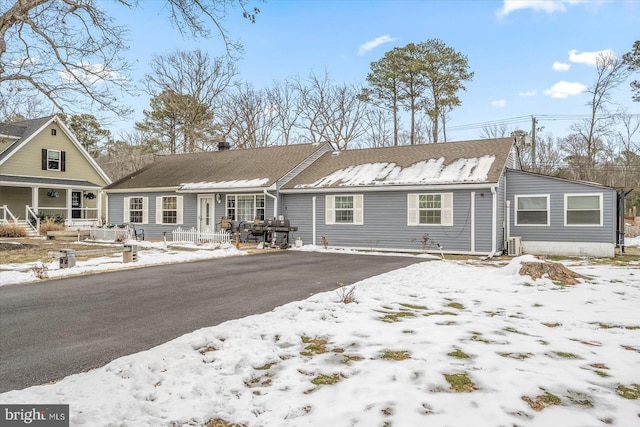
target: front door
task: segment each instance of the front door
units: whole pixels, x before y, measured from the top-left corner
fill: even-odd
[[[82,219],[82,191],[71,191],[71,205],[72,209],[71,213],[73,219]]]
[[[215,225],[213,222],[214,215],[213,208],[214,208],[213,201],[213,196],[199,196],[199,232],[210,231],[215,231]]]

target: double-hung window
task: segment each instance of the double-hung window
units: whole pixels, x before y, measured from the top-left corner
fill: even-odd
[[[363,225],[364,221],[363,214],[363,195],[327,195],[325,198],[325,224],[344,224]]]
[[[515,226],[546,226],[550,225],[550,202],[549,195],[515,195]]]
[[[265,220],[265,195],[253,195],[227,195],[227,214],[226,216],[232,220],[243,221],[253,221],[254,219]]]
[[[133,197],[126,197],[124,202],[125,204],[124,221],[129,222],[135,224],[144,224],[148,223],[148,197],[135,196]]]
[[[49,170],[60,171],[61,167],[61,152],[57,150],[47,150],[47,170]]]
[[[156,199],[156,224],[183,224],[183,196],[158,196]]]
[[[602,213],[603,206],[602,199],[602,193],[594,193],[590,194],[565,194],[565,226],[602,226],[603,222]]]
[[[417,225],[430,225],[453,226],[453,193],[429,193],[427,194],[408,194],[407,204],[408,226]]]

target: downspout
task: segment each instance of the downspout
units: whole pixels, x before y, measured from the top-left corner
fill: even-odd
[[[470,205],[471,211],[471,233],[470,239],[471,245],[470,249],[472,253],[475,252],[475,192],[471,192],[471,207]]]
[[[510,216],[511,208],[510,210],[511,205],[511,201],[507,200],[506,203],[507,210],[506,215],[506,234],[507,242],[511,236],[510,233]]]
[[[268,196],[274,199],[274,212],[273,219],[276,220],[278,216],[277,213],[278,200],[277,196],[272,195],[268,192],[266,188],[262,190],[265,196]],[[277,239],[276,232],[272,232],[272,246],[273,248]]]
[[[496,244],[497,230],[497,195],[496,186],[491,187],[492,197],[492,249],[490,254],[488,254],[486,258],[489,259],[493,258],[497,250]]]
[[[277,216],[278,199],[277,197],[268,193],[267,189],[265,188],[263,191],[264,195],[270,197],[274,199],[274,213],[273,218],[276,219],[278,215]]]
[[[316,243],[316,196],[312,196],[312,243],[315,247]]]

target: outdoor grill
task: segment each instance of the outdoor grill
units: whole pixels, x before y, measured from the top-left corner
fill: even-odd
[[[266,248],[267,246],[267,242],[271,242],[269,246],[273,247],[288,248],[290,239],[289,234],[298,230],[298,226],[291,226],[288,219],[272,219],[264,221],[255,221],[250,224],[246,224],[251,227],[247,229],[247,241],[250,237],[254,237],[258,241],[264,242]]]

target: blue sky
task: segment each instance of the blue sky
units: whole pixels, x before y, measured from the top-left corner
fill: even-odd
[[[640,1],[555,1],[551,0],[479,1],[427,1],[271,0],[257,5],[261,10],[254,25],[243,19],[239,10],[232,10],[224,24],[230,35],[244,43],[244,54],[238,65],[241,80],[259,87],[297,75],[304,77],[312,71],[320,75],[326,70],[335,81],[364,84],[371,62],[378,60],[390,49],[434,38],[438,38],[468,57],[470,68],[476,75],[461,95],[462,105],[453,111],[448,122],[450,140],[478,138],[479,129],[454,131],[456,127],[483,122],[493,122],[520,116],[571,115],[587,114],[588,95],[583,91],[595,80],[595,69],[590,63],[596,52],[611,50],[619,56],[631,50],[634,41],[640,39]],[[185,40],[169,23],[161,2],[143,1],[138,9],[122,14],[123,8],[113,9],[119,22],[130,26],[130,51],[125,54],[136,63],[135,78],[143,77],[152,54],[166,54],[178,49],[201,48],[216,57],[224,52],[221,39]],[[640,113],[640,104],[631,102],[630,88],[627,82],[614,93],[614,100],[634,113]],[[557,136],[565,136],[572,121],[542,118],[540,124]],[[130,100],[136,111],[135,120],[140,120],[143,108],[148,108],[148,97],[144,95]],[[525,121],[518,126],[527,130],[531,126]]]

